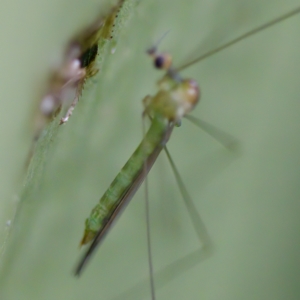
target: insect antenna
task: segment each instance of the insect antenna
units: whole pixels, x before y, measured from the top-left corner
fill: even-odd
[[[145,51],[150,55],[153,54],[154,52],[155,54],[159,45],[163,40],[169,33],[172,30],[170,29],[168,30],[159,38],[155,44]]]

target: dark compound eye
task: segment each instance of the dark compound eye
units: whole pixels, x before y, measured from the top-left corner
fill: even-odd
[[[165,58],[164,55],[160,55],[156,57],[154,61],[154,66],[159,69],[163,69],[164,67],[165,62]]]
[[[172,63],[172,57],[168,54],[158,54],[160,55],[156,55],[154,61],[154,66],[158,69],[164,69],[166,70],[170,68]]]

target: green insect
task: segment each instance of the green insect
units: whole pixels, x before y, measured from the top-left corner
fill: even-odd
[[[148,96],[144,98],[143,103],[144,107],[143,116],[148,117],[151,121],[150,127],[139,145],[127,162],[115,178],[98,203],[94,208],[85,223],[85,228],[83,237],[80,244],[84,245],[90,243],[88,249],[79,263],[75,271],[76,275],[80,275],[83,269],[99,245],[117,216],[131,199],[139,188],[162,150],[165,149],[169,158],[178,181],[182,185],[181,190],[185,198],[189,198],[184,187],[166,147],[167,142],[168,142],[175,127],[181,124],[182,118],[187,116],[195,107],[198,103],[200,96],[200,89],[196,80],[183,78],[178,72],[232,45],[292,16],[296,15],[300,12],[300,8],[295,10],[271,21],[250,31],[214,50],[176,69],[172,67],[172,60],[170,55],[158,53],[156,47],[149,48],[148,53],[153,59],[155,67],[166,71],[165,75],[158,83],[158,92],[153,96]],[[222,135],[218,136],[217,130],[213,127],[204,123],[198,123],[219,140]],[[155,292],[151,258],[150,254],[150,270],[152,299],[155,299]],[[208,236],[204,230],[198,234],[199,238],[206,239],[205,243],[209,245],[210,241]],[[194,225],[198,224],[197,217],[193,221]],[[191,206],[189,210],[194,210]]]

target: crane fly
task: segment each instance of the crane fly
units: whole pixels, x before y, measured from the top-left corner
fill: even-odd
[[[172,164],[173,162],[169,155],[166,145],[170,138],[173,130],[176,126],[180,125],[182,118],[187,116],[195,107],[198,103],[200,96],[200,88],[195,80],[181,77],[180,71],[194,64],[263,30],[287,19],[299,13],[300,7],[264,24],[240,36],[179,68],[173,68],[171,55],[158,53],[157,47],[150,48],[147,52],[153,59],[155,67],[166,71],[165,75],[158,83],[158,92],[153,96],[146,96],[143,101],[144,108],[143,117],[150,117],[151,124],[143,139],[127,162],[115,178],[98,203],[93,209],[88,219],[86,218],[84,234],[80,245],[90,244],[86,252],[76,268],[75,274],[80,275],[82,271],[107,233],[115,218],[132,198],[146,177],[161,151],[165,149]],[[196,121],[192,118],[189,118],[200,126],[204,127],[207,131],[213,135],[217,135],[215,128],[207,124]],[[155,299],[153,277],[152,272],[150,271],[152,282],[152,299]],[[178,181],[182,181],[178,176],[176,167],[172,165],[174,171]]]

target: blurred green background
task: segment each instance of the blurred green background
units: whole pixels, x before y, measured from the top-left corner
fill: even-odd
[[[141,1],[137,7],[127,7],[132,16],[117,41],[116,52],[108,57],[101,72],[88,85],[70,121],[57,130],[57,120],[45,130],[44,144],[40,144],[39,157],[22,191],[24,163],[32,137],[32,112],[45,91],[50,66],[62,52],[67,41],[79,30],[91,22],[100,11],[110,4],[106,1],[32,1],[3,2],[0,14],[2,39],[1,52],[1,140],[0,163],[1,167],[0,238],[1,259],[0,298],[4,300],[19,299],[150,299],[145,231],[144,190],[139,191],[109,234],[80,279],[74,278],[72,272],[82,253],[78,248],[85,218],[141,140],[141,101],[146,95],[155,93],[155,82],[163,75],[153,69],[144,51],[165,32],[172,29],[161,45],[161,50],[172,52],[175,65],[179,65],[251,29],[300,5],[299,1],[233,1],[209,0]],[[215,246],[215,251],[209,259],[203,260],[197,255],[200,245],[183,204],[173,175],[163,153],[150,174],[151,221],[153,257],[158,299],[300,299],[299,271],[300,179],[300,120],[300,77],[299,36],[300,16],[296,16],[183,71],[183,75],[196,79],[202,88],[202,100],[193,115],[209,122],[236,137],[241,142],[242,152],[239,156],[229,152],[186,120],[172,135],[169,148]],[[175,267],[161,275],[160,270],[172,263]]]

